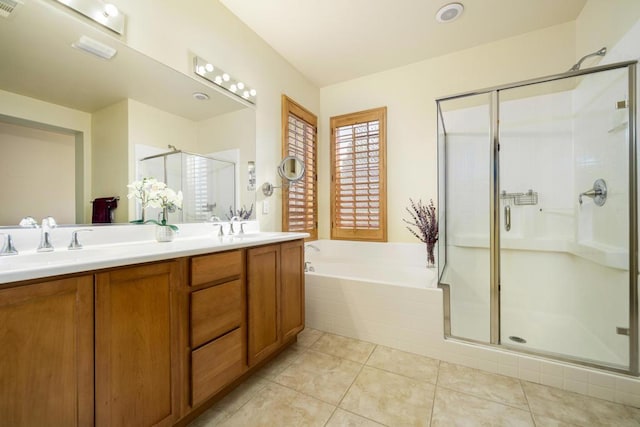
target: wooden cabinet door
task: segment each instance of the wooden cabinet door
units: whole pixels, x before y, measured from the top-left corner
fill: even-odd
[[[83,276],[0,290],[0,424],[10,426],[93,426],[93,276]]]
[[[279,320],[280,280],[280,245],[271,245],[247,250],[247,288],[248,310],[248,364],[252,366],[269,355],[279,347],[281,340]]]
[[[172,320],[177,317],[177,289],[180,284],[179,265],[177,260],[110,271],[96,275],[96,328],[95,333],[96,347],[96,426],[163,426],[173,424],[179,417],[178,407],[180,400],[178,389],[180,381],[176,376],[177,366],[171,362],[179,359],[178,322]]]
[[[305,313],[304,309],[305,305],[304,282],[304,242],[301,240],[281,244],[281,319],[282,337],[283,341],[287,341],[298,333],[303,330],[305,322]]]

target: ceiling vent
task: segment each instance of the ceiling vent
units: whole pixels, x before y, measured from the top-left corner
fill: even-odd
[[[5,18],[7,18],[23,3],[15,0],[0,0],[0,17]]]

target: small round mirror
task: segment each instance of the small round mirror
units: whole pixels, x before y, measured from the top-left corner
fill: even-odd
[[[305,165],[301,160],[294,156],[288,156],[283,159],[278,168],[278,172],[281,177],[286,180],[290,182],[295,182],[300,180],[304,175],[305,169]]]

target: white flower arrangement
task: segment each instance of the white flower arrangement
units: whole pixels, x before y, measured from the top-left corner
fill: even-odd
[[[146,177],[141,180],[136,181],[126,186],[129,188],[128,199],[134,198],[140,201],[142,212],[142,219],[133,221],[133,223],[154,223],[158,225],[168,226],[176,232],[178,228],[174,225],[167,224],[167,216],[168,212],[175,212],[176,209],[182,209],[183,199],[183,195],[181,191],[177,192],[169,187],[163,182],[151,177]],[[158,208],[162,209],[162,221],[150,220],[145,221],[145,210],[147,207]]]

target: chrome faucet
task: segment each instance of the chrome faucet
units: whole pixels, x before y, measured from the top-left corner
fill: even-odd
[[[52,230],[57,226],[57,224],[54,218],[50,216],[46,216],[42,221],[41,226],[41,240],[36,252],[49,252],[54,250],[53,246],[50,239]]]
[[[7,236],[4,244],[1,250],[0,251],[0,256],[5,256],[16,255],[19,253],[18,252],[15,247],[14,247],[12,238],[10,234],[6,233],[0,233],[0,235],[5,235]]]
[[[212,224],[214,227],[217,226],[219,227],[218,237],[222,237],[221,238],[224,236],[223,227],[223,223],[221,222],[213,222]]]
[[[242,219],[238,216],[233,216],[230,220],[230,230],[228,234],[231,235],[237,234],[236,233],[234,227],[235,222],[239,221]]]
[[[315,270],[310,261],[306,261],[304,264],[304,272],[315,272]]]
[[[71,241],[68,247],[68,250],[79,250],[83,248],[82,244],[79,243],[78,238],[78,233],[83,232],[89,231],[93,231],[93,229],[78,229],[80,230],[73,231]]]

